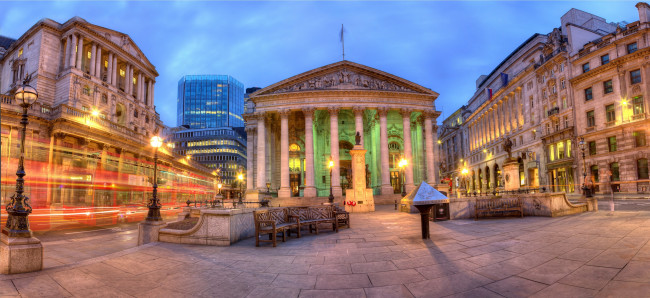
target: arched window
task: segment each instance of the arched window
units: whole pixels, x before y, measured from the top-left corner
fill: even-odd
[[[138,110],[136,109],[134,109],[134,117],[137,118],[138,118]]]
[[[294,143],[290,145],[289,150],[291,152],[299,152],[301,150],[300,146]]]
[[[638,179],[650,179],[649,176],[649,172],[648,159],[644,158],[642,158],[637,160],[637,175]]]
[[[107,104],[108,102],[108,96],[106,94],[102,94],[101,97],[101,99],[102,103]]]
[[[84,91],[82,91],[84,95],[91,95],[91,91],[92,92],[89,86],[88,85],[84,85],[83,90]]]

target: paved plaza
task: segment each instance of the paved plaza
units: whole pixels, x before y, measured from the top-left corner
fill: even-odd
[[[607,212],[590,213],[558,218],[537,217],[450,221],[431,223],[431,240],[420,240],[419,215],[398,213],[389,206],[379,206],[377,213],[352,214],[352,228],[312,235],[305,231],[302,239],[293,238],[275,248],[268,245],[256,248],[252,238],[230,247],[218,247],[154,243],[140,247],[120,248],[133,245],[133,231],[123,231],[110,235],[45,242],[46,269],[40,272],[17,275],[0,275],[0,296],[45,297],[51,296],[112,297],[362,297],[589,297],[648,297],[650,293],[650,211],[622,211],[609,216]],[[107,252],[118,251],[104,256],[93,257],[93,253],[75,247]],[[70,262],[75,253],[84,261]],[[56,258],[55,253],[69,256]]]

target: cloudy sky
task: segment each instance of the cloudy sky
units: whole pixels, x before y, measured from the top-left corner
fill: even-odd
[[[475,91],[475,80],[482,74],[488,74],[513,50],[534,33],[546,34],[560,25],[560,17],[573,7],[606,18],[608,22],[638,21],[636,1],[580,2],[557,1],[553,2],[515,1],[491,2],[463,1],[449,2],[370,2],[366,1],[296,2],[139,1],[87,2],[64,1],[56,2],[10,2],[0,1],[0,35],[17,38],[40,19],[49,18],[61,23],[74,16],[79,16],[92,23],[128,34],[156,67],[160,75],[157,79],[155,103],[165,125],[176,126],[176,95],[178,79],[187,74],[228,74],[239,80],[247,87],[264,87],[305,71],[341,60],[340,28],[343,23],[346,29],[345,42],[346,59],[388,72],[432,89],[441,94],[435,104],[445,117],[465,103]]]

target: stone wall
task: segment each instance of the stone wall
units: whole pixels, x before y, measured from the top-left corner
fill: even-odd
[[[217,246],[228,246],[231,244],[253,236],[255,231],[253,212],[258,208],[242,209],[205,209],[191,208],[190,215],[194,215],[196,211],[200,212],[199,222],[192,228],[188,230],[183,230],[161,229],[158,237],[159,241],[173,243],[210,245]]]
[[[524,216],[542,216],[551,217],[562,216],[580,213],[588,211],[597,211],[596,201],[592,201],[576,204],[567,201],[565,193],[540,193],[536,194],[528,194],[501,196],[493,197],[459,198],[450,199],[450,219],[465,219],[474,218],[475,214],[475,208],[476,200],[481,200],[499,198],[522,198],[524,206]]]

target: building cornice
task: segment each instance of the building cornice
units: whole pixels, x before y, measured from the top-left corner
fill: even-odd
[[[617,70],[618,66],[623,66],[626,62],[637,59],[641,59],[650,54],[650,47],[646,47],[635,52],[631,54],[627,54],[615,59],[604,65],[599,66],[594,69],[588,71],[570,79],[569,81],[573,84],[578,84],[602,73],[609,71],[613,69]],[[599,50],[598,52],[603,53]]]

